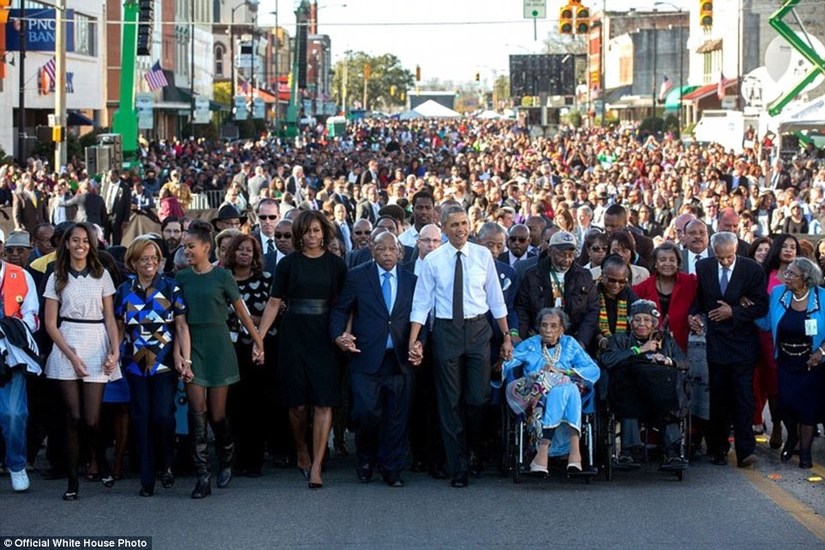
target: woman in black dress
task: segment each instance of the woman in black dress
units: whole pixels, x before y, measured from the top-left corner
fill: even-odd
[[[303,211],[293,222],[292,238],[295,252],[282,259],[277,266],[269,300],[259,326],[259,334],[266,334],[279,313],[282,301],[287,304],[281,329],[281,341],[278,360],[280,383],[285,392],[284,401],[289,408],[290,420],[297,451],[297,465],[312,488],[322,488],[321,470],[332,421],[332,408],[341,402],[341,375],[335,347],[329,333],[329,319],[330,305],[343,286],[346,275],[346,265],[343,259],[326,250],[334,238],[334,229],[325,216],[319,211]],[[308,405],[313,406],[312,431],[313,454],[310,458],[306,435],[309,419]]]
[[[237,357],[240,377],[240,382],[230,387],[228,413],[234,429],[237,446],[236,463],[238,473],[250,477],[259,477],[262,469],[264,450],[264,426],[268,426],[266,404],[266,382],[264,366],[252,361],[253,341],[235,312],[234,308],[230,306],[227,321]],[[239,235],[230,239],[222,260],[224,267],[233,274],[241,296],[254,323],[258,323],[267,303],[273,275],[264,271],[260,244],[255,237],[248,235]]]

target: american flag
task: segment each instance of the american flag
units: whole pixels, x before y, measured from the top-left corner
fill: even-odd
[[[56,58],[52,57],[43,67],[43,71],[49,76],[52,85],[56,82]]]
[[[156,62],[152,67],[144,76],[145,79],[148,84],[150,91],[154,91],[168,85],[168,82],[158,60]]]
[[[663,75],[663,80],[660,88],[659,99],[660,101],[664,101],[670,91],[674,86],[673,81],[669,79],[668,75]]]
[[[720,101],[725,98],[726,87],[732,82],[725,78],[724,73],[720,73],[720,79],[718,83],[717,90],[717,96]]]

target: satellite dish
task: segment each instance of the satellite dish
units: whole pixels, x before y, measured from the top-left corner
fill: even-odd
[[[782,37],[775,37],[769,44],[765,53],[765,67],[771,79],[782,89],[790,89],[804,77],[812,66],[809,62]],[[825,46],[816,38],[809,35],[810,43],[821,58],[825,53]],[[818,76],[804,91],[810,91],[821,84],[825,78],[822,74]]]

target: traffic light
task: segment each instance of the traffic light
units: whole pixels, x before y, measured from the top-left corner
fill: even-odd
[[[299,24],[297,29],[296,46],[297,63],[298,67],[297,82],[298,89],[307,89],[307,57],[308,35],[308,26],[305,24]]]
[[[480,74],[481,73],[477,72],[475,74],[475,81],[476,83],[480,82]]]
[[[574,13],[573,6],[569,5],[560,8],[559,13],[559,34],[573,34],[573,21]]]
[[[590,11],[588,7],[584,6],[578,6],[575,10],[576,16],[575,20],[576,24],[576,34],[588,34],[590,27]]]
[[[699,5],[699,22],[702,27],[712,27],[713,23],[713,4],[712,0],[700,0]]]
[[[137,41],[137,49],[136,54],[139,56],[147,56],[151,55],[152,40],[154,16],[154,0],[140,0],[139,5],[139,14],[137,32],[138,36]]]
[[[421,69],[419,65],[417,65],[415,71],[415,80],[418,82],[422,81],[421,80]]]

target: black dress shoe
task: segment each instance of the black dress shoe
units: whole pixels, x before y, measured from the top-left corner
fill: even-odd
[[[468,472],[461,472],[452,478],[451,483],[452,488],[463,488],[467,487],[468,483]]]
[[[323,483],[315,483],[310,481],[308,484],[309,489],[322,489],[323,487]]]
[[[450,477],[449,475],[443,467],[435,467],[429,470],[429,474],[432,478],[440,480],[447,479]]]
[[[164,489],[169,489],[174,485],[175,479],[171,468],[167,468],[161,476],[161,484]]]
[[[715,454],[712,459],[711,461],[713,465],[724,466],[728,465],[728,459],[726,455],[720,454]]]
[[[154,495],[154,487],[142,486],[139,492],[139,496],[142,497],[150,497]]]
[[[794,450],[798,442],[796,438],[789,437],[786,442],[781,452],[780,456],[781,462],[788,462],[792,457],[794,453]]]
[[[304,468],[298,467],[299,470],[304,478],[307,482],[310,478],[310,472],[311,468],[310,467]]]
[[[367,483],[372,479],[373,473],[372,468],[368,465],[361,465],[356,468],[356,473],[358,481],[362,483]]]
[[[427,471],[427,467],[425,462],[423,461],[415,461],[411,467],[411,471],[417,473],[425,472]]]
[[[390,487],[395,488],[403,488],[405,484],[403,480],[398,473],[389,473],[383,475],[384,482]]]
[[[737,467],[742,468],[746,468],[750,467],[754,465],[759,461],[756,455],[752,453],[740,460],[737,460]]]
[[[483,470],[483,465],[481,460],[479,456],[475,453],[471,453],[470,458],[469,473],[475,477],[480,476]]]

